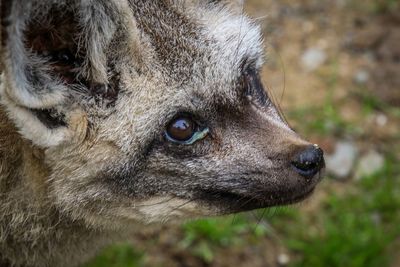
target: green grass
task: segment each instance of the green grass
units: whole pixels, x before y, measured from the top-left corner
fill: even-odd
[[[96,258],[87,264],[82,267],[137,267],[142,266],[142,262],[144,254],[133,249],[133,247],[127,244],[118,245],[111,247],[107,249],[100,255]]]
[[[260,219],[249,219],[249,213],[246,214],[240,214],[215,218],[206,219],[194,221],[183,225],[184,237],[180,244],[183,249],[188,249],[195,255],[199,257],[206,262],[211,263],[215,256],[215,252],[218,247],[225,247],[246,245],[246,242],[254,242],[266,235],[270,230],[266,224],[261,223],[262,215],[264,214],[252,214]]]
[[[351,0],[347,2],[349,9],[355,10],[361,12],[366,12],[372,14],[379,15],[396,12],[398,11],[400,6],[400,2],[397,0]]]
[[[286,244],[290,250],[297,253],[299,258],[292,266],[311,266],[315,267],[324,266],[344,266],[359,267],[388,266],[391,259],[388,247],[400,234],[400,218],[398,212],[400,205],[400,173],[394,161],[388,161],[383,171],[365,178],[356,184],[355,192],[340,196],[332,192],[323,204],[323,208],[316,214],[297,214],[297,224],[288,226],[281,222],[282,218],[274,218],[274,224],[284,225],[280,232],[286,237]]]
[[[390,12],[396,12],[394,11],[398,10],[399,6],[400,5],[398,0],[377,0],[373,1],[373,7],[372,11],[379,14]]]
[[[356,98],[363,104],[363,111],[364,115],[368,115],[373,113],[377,111],[379,111],[396,118],[400,118],[400,108],[390,105],[387,104],[381,100],[377,98],[370,93],[364,88],[360,86],[359,90],[355,91],[353,95]]]
[[[323,106],[316,108],[306,108],[300,109],[295,112],[289,112],[288,117],[293,121],[301,121],[306,123],[306,125],[299,125],[296,127],[302,129],[299,131],[308,135],[312,134],[317,135],[315,134],[324,136],[332,134],[336,136],[341,136],[350,134],[352,135],[358,131],[357,127],[344,120],[340,115],[337,110],[333,105],[327,102]]]

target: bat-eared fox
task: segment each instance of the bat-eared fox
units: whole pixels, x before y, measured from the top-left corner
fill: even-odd
[[[299,137],[286,123],[260,81],[260,69],[263,63],[263,48],[259,25],[243,14],[240,0],[211,1],[195,0],[1,0],[0,105],[0,266],[49,267],[78,266],[92,257],[104,246],[128,237],[131,230],[142,225],[224,214],[293,203],[302,200],[310,194],[320,179],[324,163],[322,150]]]

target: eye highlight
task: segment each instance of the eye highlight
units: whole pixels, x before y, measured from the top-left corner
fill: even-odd
[[[173,143],[188,145],[194,144],[196,142],[204,138],[208,135],[209,131],[208,127],[201,129],[199,126],[190,116],[186,115],[181,115],[173,120],[168,124],[165,132],[165,136],[167,140]]]

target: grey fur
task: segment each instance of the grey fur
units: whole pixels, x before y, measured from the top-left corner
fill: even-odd
[[[115,241],[139,224],[230,213],[255,208],[292,203],[303,198],[312,190],[320,178],[305,179],[294,172],[290,166],[291,158],[309,144],[294,133],[280,117],[273,103],[266,99],[256,75],[250,74],[254,88],[246,92],[247,73],[256,73],[262,65],[263,51],[259,26],[241,13],[241,5],[236,1],[196,1],[84,0],[64,1],[46,0],[2,1],[2,17],[0,137],[0,261],[13,266],[75,266],[89,259],[102,247]],[[210,135],[190,146],[172,144],[164,139],[164,130],[169,121],[182,112],[190,113],[210,128]],[[63,61],[54,61],[64,49],[73,52]]]

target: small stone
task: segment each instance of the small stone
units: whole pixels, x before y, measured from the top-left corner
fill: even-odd
[[[318,48],[308,48],[304,53],[301,58],[301,62],[304,68],[308,71],[313,71],[320,67],[326,60],[327,57],[325,52],[322,49]]]
[[[387,123],[388,121],[388,117],[386,115],[382,114],[378,114],[376,117],[376,124],[381,127],[384,127]]]
[[[370,150],[366,155],[362,156],[357,166],[355,173],[355,177],[358,181],[364,177],[369,176],[374,174],[383,168],[385,160],[384,156],[377,152],[378,151]]]
[[[349,176],[353,168],[357,154],[357,149],[354,143],[341,141],[336,144],[333,154],[325,156],[326,165],[326,169],[328,173],[339,179],[343,179]]]
[[[290,258],[287,254],[283,253],[282,253],[278,255],[277,261],[279,266],[287,266],[290,262]]]
[[[361,70],[357,71],[357,72],[354,77],[354,81],[358,84],[366,84],[369,80],[370,76],[368,72],[364,70]]]
[[[371,216],[372,222],[376,225],[380,225],[382,222],[382,216],[379,214],[381,213],[375,212],[371,214]]]

